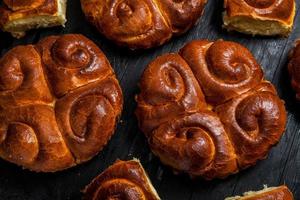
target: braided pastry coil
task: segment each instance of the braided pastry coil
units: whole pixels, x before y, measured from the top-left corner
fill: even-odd
[[[97,177],[85,188],[83,200],[102,199],[107,199],[142,200],[160,200],[159,196],[153,187],[147,175],[142,166],[138,160],[133,160],[129,161],[117,161]]]
[[[263,72],[250,52],[244,47],[236,43],[224,41],[211,42],[204,40],[190,42],[177,54],[167,54],[159,57],[151,63],[145,71],[140,82],[140,93],[136,98],[138,104],[136,112],[141,130],[145,133],[153,153],[159,157],[164,164],[171,166],[174,170],[187,173],[193,177],[202,177],[206,179],[223,178],[240,170],[255,164],[259,160],[264,159],[271,147],[278,142],[285,128],[286,120],[286,113],[283,101],[279,99],[272,84],[263,79]]]
[[[106,144],[112,135],[123,104],[121,88],[108,61],[102,52],[94,43],[83,36],[70,34],[68,35],[47,37],[35,45],[19,46],[9,51],[0,61],[0,157],[6,160],[34,171],[43,172],[53,172],[65,169],[89,160],[99,152]]]
[[[105,1],[99,0],[81,0],[82,9],[86,16],[87,20],[91,22],[104,36],[118,44],[132,49],[143,48],[149,48],[161,45],[170,39],[174,35],[182,34],[192,27],[197,21],[202,14],[206,0],[142,0],[109,0]]]

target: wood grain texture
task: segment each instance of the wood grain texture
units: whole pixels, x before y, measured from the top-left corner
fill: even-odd
[[[254,38],[236,33],[228,33],[221,28],[222,20],[223,0],[210,0],[207,5],[203,16],[197,26],[181,37],[174,38],[164,46],[149,50],[134,52],[118,47],[103,37],[90,25],[86,22],[80,8],[80,4],[78,0],[73,1],[69,0],[68,11],[68,21],[65,28],[55,28],[30,31],[24,39],[15,40],[5,33],[0,33],[0,54],[2,55],[16,45],[34,43],[48,35],[70,33],[81,33],[96,42],[107,56],[115,70],[124,93],[124,108],[122,118],[112,139],[103,151],[90,162],[65,171],[53,174],[38,174],[27,171],[1,160],[0,165],[0,199],[45,200],[81,199],[80,191],[97,175],[119,158],[124,159],[139,158],[144,166],[160,196],[164,200],[222,200],[227,196],[239,194],[249,190],[257,190],[262,189],[263,185],[275,186],[286,183],[293,192],[296,200],[300,200],[300,103],[296,102],[289,80],[287,69],[287,56],[294,43],[295,39],[300,38],[300,13],[298,9],[293,33],[287,38],[276,38],[258,37]],[[209,182],[201,180],[192,181],[185,175],[175,176],[169,168],[162,165],[156,157],[151,153],[144,136],[138,129],[134,112],[136,105],[133,97],[138,91],[137,83],[147,64],[156,57],[165,53],[178,51],[186,42],[201,38],[214,40],[221,39],[236,41],[248,47],[263,67],[266,78],[276,86],[281,97],[285,100],[288,113],[287,131],[278,145],[273,148],[265,161],[259,161],[257,165],[230,177],[224,180],[216,180]],[[297,0],[297,8],[300,8],[300,2]]]

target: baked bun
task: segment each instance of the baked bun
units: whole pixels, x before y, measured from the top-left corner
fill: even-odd
[[[107,169],[101,174],[97,177],[86,187],[84,191],[84,195],[83,199],[86,200],[98,199],[100,200],[109,199],[144,200],[160,200],[159,196],[153,187],[147,175],[142,166],[138,160],[133,160],[129,161],[118,161]]]
[[[290,53],[289,59],[288,70],[290,74],[291,78],[291,82],[292,86],[296,92],[296,97],[299,101],[300,99],[300,41],[299,39],[296,43],[296,45],[292,50]]]
[[[88,160],[97,154],[106,144],[112,135],[122,108],[122,91],[111,67],[103,52],[91,41],[81,35],[71,35],[53,36],[45,38],[36,45],[18,46],[8,52],[0,61],[0,157],[28,169],[39,172],[53,172],[65,169]]]
[[[161,160],[165,164],[171,166],[174,170],[187,173],[193,177],[202,177],[209,180],[215,178],[223,178],[240,170],[255,164],[259,160],[264,159],[271,147],[278,142],[285,129],[286,119],[286,113],[283,101],[279,99],[272,84],[263,79],[263,72],[253,56],[246,48],[234,42],[220,41],[213,42],[205,40],[198,40],[188,44],[177,54],[167,54],[159,57],[151,63],[145,71],[140,82],[140,93],[136,98],[138,104],[136,112],[140,128],[145,134],[152,150]]]
[[[295,0],[234,0],[225,0],[224,26],[229,30],[233,30],[248,34],[257,35],[264,35],[269,36],[274,35],[287,36],[291,31],[293,26],[296,7]]]
[[[287,187],[283,185],[283,186],[276,187],[272,187],[268,188],[266,187],[262,190],[256,192],[250,191],[243,194],[245,195],[241,196],[229,197],[224,200],[294,200],[293,195]]]
[[[192,27],[197,21],[202,14],[206,0],[183,0],[179,1],[169,0],[129,0],[125,1],[119,0],[109,0],[105,1],[101,0],[81,0],[82,9],[89,21],[105,36],[119,45],[126,46],[132,49],[143,48],[149,48],[161,45],[170,39],[174,35],[182,34]]]
[[[66,19],[66,0],[3,0],[4,5],[0,7],[0,26],[4,31],[9,32],[16,38],[20,38],[24,36],[26,31],[33,29],[42,27],[46,27],[59,26],[59,25],[64,26]]]

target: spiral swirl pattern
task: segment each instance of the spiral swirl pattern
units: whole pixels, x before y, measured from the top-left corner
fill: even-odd
[[[51,83],[52,89],[55,95],[59,97],[74,89],[95,81],[99,81],[106,78],[112,74],[112,70],[108,61],[103,53],[92,41],[84,39],[81,35],[70,34],[59,37],[55,36],[47,38],[39,42],[37,46],[42,56],[42,60],[46,68],[48,79]]]
[[[161,0],[157,1],[151,0],[111,0],[107,1],[95,0],[81,0],[82,8],[88,20],[97,27],[100,32],[108,38],[120,45],[127,46],[132,49],[141,48],[149,48],[163,44],[172,37],[173,33],[177,34],[181,34],[188,30],[191,26],[195,24],[198,18],[201,16],[205,2],[205,0],[197,0],[189,1],[185,0],[181,1],[167,0]]]
[[[22,46],[17,47],[8,52],[0,61],[0,157],[34,171],[51,172],[65,169],[88,160],[97,154],[106,144],[112,135],[123,105],[122,92],[114,73],[102,51],[88,39],[80,35],[65,35],[46,38],[36,45]]]
[[[38,53],[34,48],[35,47],[28,45],[30,46],[20,46],[15,48],[7,53],[4,57],[0,59],[0,105],[21,105],[24,103],[29,101],[34,102],[38,102],[42,101],[48,103],[52,102],[53,98],[47,86],[46,79],[43,73],[42,65],[40,57]]]
[[[130,161],[118,161],[107,169],[101,174],[97,177],[85,188],[84,193],[84,199],[111,199],[134,200],[158,200],[160,199],[155,191],[142,166],[137,160],[132,160]]]
[[[217,41],[213,43],[208,41],[193,41],[187,45],[180,51],[180,55],[186,60],[196,77],[202,88],[208,102],[208,103],[216,105],[224,102],[250,89],[250,88],[259,84],[263,78],[263,74],[261,69],[252,55],[246,48],[236,43],[224,41]]]
[[[112,135],[114,130],[117,118],[121,111],[122,107],[122,93],[117,81],[115,78],[110,78],[99,83],[91,84],[84,88],[80,88],[74,92],[68,94],[59,100],[57,101],[55,110],[59,127],[63,130],[63,134],[69,147],[71,148],[79,163],[80,162],[88,160],[98,153],[106,144]],[[98,133],[101,129],[101,134]]]
[[[150,64],[150,66],[145,72],[139,87],[143,88],[142,93],[137,99],[139,103],[137,114],[139,117],[141,126],[146,133],[151,130],[163,121],[168,121],[168,118],[172,118],[180,113],[189,112],[193,112],[206,105],[204,102],[204,97],[198,84],[187,64],[178,54],[169,54],[160,57]],[[157,117],[153,120],[153,116]]]
[[[55,115],[53,109],[49,106],[35,104],[37,105],[20,106],[22,107],[2,109],[0,116],[0,157],[6,160],[17,164],[34,171],[48,171],[50,172],[64,169],[74,165],[74,160],[70,151],[67,147],[60,133],[55,120]]]
[[[236,157],[230,142],[221,123],[218,118],[213,112],[207,111],[200,112],[185,116],[181,116],[163,124],[153,131],[149,141],[151,148],[155,154],[159,155],[160,159],[165,163],[172,166],[176,166],[175,170],[183,171],[189,173],[193,176],[202,175],[209,180],[214,176],[223,177],[230,173],[235,172],[237,168],[235,161]]]
[[[152,151],[160,158],[162,162],[170,166],[177,171],[188,173],[191,177],[200,176],[206,179],[222,178],[254,164],[259,160],[265,158],[270,148],[277,143],[285,129],[286,119],[286,113],[283,102],[278,97],[272,84],[264,80],[262,70],[248,50],[237,43],[222,41],[212,42],[203,40],[191,42],[181,49],[180,54],[161,56],[151,63],[145,71],[141,80],[141,92],[137,97],[138,106],[136,112],[140,127],[147,137]],[[170,69],[170,63],[177,63],[173,65]],[[189,106],[184,106],[187,101]],[[170,111],[166,109],[170,105]],[[167,73],[163,72],[166,67]],[[196,94],[190,91],[197,91]]]

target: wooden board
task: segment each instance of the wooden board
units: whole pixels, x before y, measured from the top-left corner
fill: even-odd
[[[118,47],[104,38],[91,26],[85,20],[80,8],[79,0],[69,0],[68,7],[68,22],[65,28],[55,28],[30,31],[26,37],[20,40],[12,39],[8,34],[0,33],[0,50],[1,56],[15,45],[35,43],[46,36],[55,34],[74,33],[81,33],[88,37],[98,44],[107,56],[113,66],[123,88],[125,104],[122,117],[115,134],[105,149],[90,162],[62,172],[51,174],[41,174],[29,172],[4,161],[0,161],[0,199],[40,200],[81,199],[81,191],[96,175],[100,173],[117,159],[129,159],[135,157],[141,160],[159,194],[163,200],[221,200],[228,196],[239,194],[249,190],[257,190],[262,188],[264,184],[275,186],[282,184],[288,185],[293,192],[297,200],[300,198],[300,108],[294,97],[295,95],[290,86],[287,70],[287,55],[294,42],[300,35],[300,14],[298,9],[293,33],[287,38],[272,38],[258,37],[254,38],[236,33],[228,33],[221,28],[222,22],[223,0],[209,0],[204,15],[196,26],[185,35],[173,39],[168,43],[161,47],[149,50],[133,52]],[[138,128],[134,112],[136,105],[134,97],[138,90],[137,83],[147,64],[156,57],[164,53],[175,52],[187,42],[198,38],[203,38],[212,40],[221,39],[236,41],[248,47],[262,65],[267,79],[273,82],[277,88],[280,95],[286,102],[288,113],[287,131],[278,144],[271,150],[267,159],[259,162],[257,165],[230,177],[224,180],[216,180],[209,182],[200,180],[192,181],[186,176],[175,176],[170,169],[162,165],[159,161],[150,151],[145,138]]]

